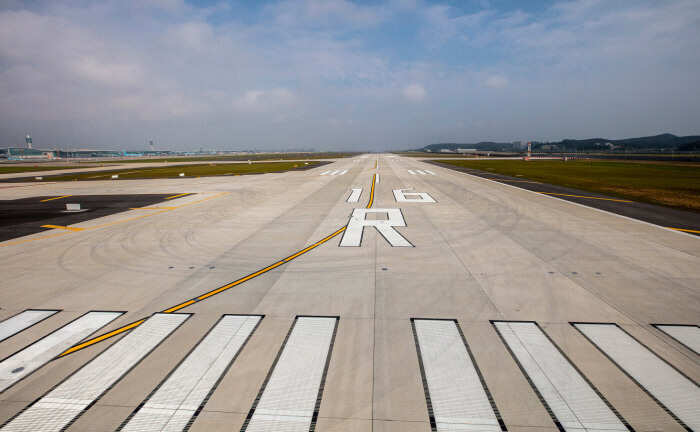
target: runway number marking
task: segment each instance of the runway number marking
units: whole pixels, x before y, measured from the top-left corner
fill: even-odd
[[[396,227],[407,227],[405,221],[400,209],[354,209],[352,215],[339,245],[342,247],[360,247],[365,227],[373,227],[394,247],[412,247],[414,246],[393,228]],[[369,213],[387,214],[388,220],[367,220],[366,218]]]
[[[408,189],[394,189],[393,192],[396,202],[408,202],[429,203],[433,203],[437,202],[427,193],[423,192],[406,192],[414,190],[412,187]]]
[[[358,202],[361,196],[363,188],[353,188],[351,193],[347,200],[347,202]]]

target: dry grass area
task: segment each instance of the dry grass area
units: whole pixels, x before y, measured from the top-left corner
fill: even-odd
[[[449,161],[443,160],[439,162],[553,184],[600,193],[612,196],[700,212],[700,165],[693,163],[685,164],[681,163],[649,162],[636,163],[628,161],[623,162],[595,160],[574,161],[546,160],[542,161],[502,160],[461,160]]]

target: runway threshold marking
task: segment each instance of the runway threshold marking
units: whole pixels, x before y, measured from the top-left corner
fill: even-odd
[[[287,263],[325,243],[345,231],[348,226],[344,226],[324,238],[309,246],[264,268],[250,274],[225,285],[179,304],[163,310],[161,313],[172,313],[232,288]],[[57,358],[59,358],[90,346],[137,327],[148,318],[144,318],[128,324],[103,335],[88,340],[71,348],[60,354]],[[373,174],[369,201],[366,207],[368,209],[372,206],[374,199],[375,185],[377,174]]]
[[[45,202],[55,200],[72,196],[73,195],[67,195],[63,196],[60,196],[52,198],[41,200],[39,201],[41,202]]]
[[[594,199],[612,201],[630,203],[634,201],[615,199],[608,198],[604,198],[589,196],[584,196],[574,195],[564,194],[558,193],[544,192],[537,191],[537,193],[549,195],[550,195],[573,197],[583,198]]]
[[[4,431],[34,431],[57,432],[67,429],[76,419],[82,415],[111,388],[155,349],[181,325],[192,314],[154,314],[142,327],[128,335],[98,355],[2,426]]]
[[[41,227],[45,228],[58,229],[62,229],[72,231],[82,231],[86,229],[82,228],[79,228],[66,226],[50,225],[42,225]]]

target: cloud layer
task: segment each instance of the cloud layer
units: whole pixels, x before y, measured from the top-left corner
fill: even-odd
[[[61,0],[29,3],[0,0],[0,146],[14,146],[29,132],[39,147],[140,148],[152,137],[161,149],[269,149],[298,148],[375,150],[414,147],[433,142],[635,136],[665,132],[697,134],[700,111],[700,86],[696,77],[700,64],[700,3],[691,0],[637,1],[572,0],[520,9],[500,7],[498,2],[477,2],[446,5],[412,0],[390,0],[368,4],[339,0],[318,0],[230,3],[201,7],[177,0],[124,1],[87,4]]]

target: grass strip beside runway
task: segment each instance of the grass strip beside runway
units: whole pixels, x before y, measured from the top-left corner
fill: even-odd
[[[681,164],[617,162],[595,160],[575,161],[548,160],[544,161],[500,160],[440,160],[441,163],[493,173],[519,177],[523,179],[536,181],[650,203],[689,210],[700,211],[700,166],[696,164]]]
[[[0,166],[0,174],[21,173],[26,172],[49,171],[57,170],[70,169],[86,168],[86,166],[69,165],[61,166],[44,166],[40,165],[32,166],[14,166],[11,165],[7,166]],[[91,166],[87,166],[88,168]]]
[[[92,172],[64,175],[47,178],[53,181],[94,180],[110,180],[114,174],[120,179],[174,178],[180,177],[180,173],[184,173],[184,177],[213,176],[251,174],[277,172],[314,167],[318,165],[318,162],[308,162],[308,166],[303,162],[267,162],[251,164],[215,164],[181,165],[177,166],[135,169],[121,171],[115,170],[104,172]]]

